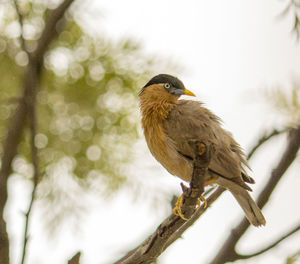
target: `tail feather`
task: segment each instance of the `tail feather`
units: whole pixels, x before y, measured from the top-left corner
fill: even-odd
[[[234,182],[231,181],[224,178],[218,177],[217,183],[227,189],[229,189],[234,196],[245,213],[246,216],[250,223],[255,226],[261,226],[266,224],[266,221],[260,209],[256,203],[252,198],[247,190],[242,187]]]
[[[241,175],[244,181],[248,183],[253,184],[255,183],[255,180],[247,174],[243,172],[242,171]]]
[[[232,192],[232,193],[244,211],[247,218],[252,225],[257,226],[265,225],[266,221],[261,211],[257,205],[248,192],[248,191],[241,189],[240,192]]]

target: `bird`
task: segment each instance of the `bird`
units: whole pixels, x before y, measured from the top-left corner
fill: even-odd
[[[178,177],[187,182],[191,181],[193,169],[194,152],[192,147],[189,143],[190,140],[204,139],[214,145],[214,152],[205,175],[205,182],[222,186],[231,192],[243,210],[249,222],[255,226],[262,226],[266,224],[265,218],[258,206],[252,198],[249,193],[252,189],[247,185],[255,183],[254,179],[248,175],[247,170],[250,168],[247,162],[246,157],[241,147],[234,139],[231,133],[223,128],[221,119],[208,109],[200,101],[180,99],[181,95],[195,96],[195,94],[186,88],[181,80],[174,76],[167,74],[159,74],[150,79],[142,88],[138,94],[141,117],[141,121],[144,134],[148,147],[154,157],[169,173]]]

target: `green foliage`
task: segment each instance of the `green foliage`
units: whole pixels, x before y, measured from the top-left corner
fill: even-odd
[[[62,31],[57,41],[45,58],[46,73],[43,78],[41,90],[38,95],[39,101],[39,123],[41,144],[40,153],[43,165],[47,166],[65,156],[73,157],[74,163],[74,172],[77,177],[84,178],[97,175],[101,177],[106,176],[111,187],[117,187],[123,180],[124,176],[122,166],[130,156],[130,147],[137,138],[137,107],[135,95],[140,84],[135,80],[143,80],[143,72],[139,72],[129,65],[135,65],[135,61],[130,58],[136,55],[136,50],[125,42],[113,46],[103,40],[93,38],[84,34],[74,22],[69,30]]]
[[[299,263],[296,261],[300,259],[300,251],[299,251],[297,252],[291,256],[287,258],[289,259],[286,260],[286,264],[294,264]]]
[[[133,145],[138,136],[138,121],[136,93],[150,76],[150,62],[141,55],[140,47],[131,41],[125,40],[115,43],[110,42],[98,36],[91,36],[84,31],[68,13],[63,29],[58,27],[59,35],[45,55],[41,82],[37,98],[38,102],[38,133],[35,139],[39,151],[40,167],[42,179],[51,178],[59,166],[68,166],[67,173],[76,179],[83,186],[88,187],[99,179],[107,186],[109,190],[118,188],[121,183],[126,179],[126,165],[130,159]],[[3,10],[0,16],[0,67],[1,74],[0,83],[0,142],[4,142],[8,123],[19,99],[22,95],[22,86],[28,63],[28,56],[22,49],[20,38],[21,33],[25,40],[25,47],[30,52],[34,51],[42,31],[44,27],[49,7],[47,1],[19,1],[23,22],[23,33],[20,29],[19,20],[12,1],[7,1],[1,4]],[[14,170],[28,178],[31,178],[29,141],[26,132],[20,146],[19,155],[13,165]],[[52,197],[51,191],[44,195]]]

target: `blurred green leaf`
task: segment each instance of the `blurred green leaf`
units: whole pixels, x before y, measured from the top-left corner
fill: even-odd
[[[300,259],[300,251],[297,252],[291,256],[287,258],[286,263],[287,264],[294,264],[299,263],[296,261]]]
[[[138,127],[139,121],[137,99],[137,92],[152,75],[152,70],[156,63],[154,58],[148,59],[143,55],[140,45],[131,40],[123,39],[115,43],[96,35],[89,35],[76,21],[70,12],[65,19],[65,26],[59,29],[58,37],[51,45],[45,55],[41,82],[37,96],[38,108],[38,133],[35,138],[35,143],[39,151],[39,155],[41,175],[38,196],[51,204],[55,204],[55,210],[50,210],[53,224],[59,215],[75,209],[71,201],[78,203],[78,196],[81,188],[93,188],[104,193],[109,193],[119,188],[122,183],[126,181],[127,173],[127,164],[131,161],[134,144],[139,136]],[[45,26],[48,9],[54,8],[53,4],[60,1],[19,0],[19,6],[23,19],[23,30],[21,31],[17,14],[12,1],[5,1],[0,3],[2,10],[0,17],[0,103],[0,155],[2,155],[2,147],[7,131],[7,126],[19,100],[22,96],[23,81],[29,61],[27,53],[22,50],[20,38],[22,31],[27,52],[31,53],[36,49],[39,38]],[[31,179],[32,173],[29,131],[25,130],[18,153],[13,163],[13,171],[27,179]],[[73,189],[67,178],[72,180],[77,187]]]

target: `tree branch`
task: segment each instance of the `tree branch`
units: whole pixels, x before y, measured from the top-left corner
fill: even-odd
[[[18,0],[14,0],[13,2],[14,2],[15,7],[18,19],[20,26],[21,31],[20,36],[21,46],[23,51],[24,51],[28,54],[25,44],[25,40],[23,34],[23,16],[22,12],[21,12],[18,4]]]
[[[182,183],[181,185],[183,193],[180,199],[182,198],[182,205],[180,206],[184,217],[190,218],[195,212],[195,208],[198,204],[200,198],[204,191],[204,182],[205,178],[204,176],[206,173],[212,156],[214,151],[214,148],[212,144],[206,144],[197,140],[190,140],[189,143],[194,152],[195,156],[193,163],[193,171],[189,189]]]
[[[219,188],[218,186],[214,192],[210,195],[209,196],[207,200],[207,206],[205,209],[204,206],[202,206],[193,214],[189,220],[185,222],[185,224],[179,227],[176,232],[176,236],[173,236],[175,237],[169,239],[168,243],[166,245],[167,247],[177,240],[177,239],[181,237],[184,232],[195,223],[206,210],[207,209],[217,200],[226,189],[223,188],[219,186]]]
[[[23,239],[23,244],[22,257],[21,264],[24,264],[25,259],[27,250],[28,234],[28,230],[30,217],[32,209],[33,204],[35,199],[36,192],[39,180],[39,171],[38,152],[37,148],[35,144],[35,137],[37,133],[37,125],[36,104],[37,86],[33,86],[32,88],[30,100],[27,100],[28,116],[30,126],[31,134],[31,148],[32,162],[34,169],[33,184],[33,188],[29,205],[28,210],[25,216],[26,217],[25,222],[24,234]]]
[[[242,259],[248,259],[262,254],[273,248],[283,241],[284,240],[290,236],[294,234],[300,230],[300,225],[298,225],[290,231],[284,235],[282,236],[271,244],[263,249],[260,250],[254,253],[246,255],[243,255],[239,254],[239,258]]]
[[[289,131],[289,129],[285,129],[281,130],[274,129],[272,132],[268,133],[266,133],[262,136],[261,136],[257,142],[252,148],[249,152],[247,158],[249,161],[251,158],[258,148],[262,146],[262,145],[273,137],[287,132]]]
[[[74,0],[65,0],[62,4],[50,13],[50,16],[38,44],[38,47],[34,55],[29,57],[29,62],[25,76],[22,99],[20,100],[9,126],[7,136],[4,142],[3,153],[0,174],[0,264],[9,264],[9,242],[6,229],[6,225],[3,214],[5,205],[7,200],[7,182],[8,178],[11,173],[11,163],[17,152],[17,148],[24,129],[26,119],[28,112],[28,99],[30,103],[32,97],[32,93],[37,91],[41,75],[41,70],[44,54],[49,45],[56,35],[55,26],[57,22],[61,19],[67,9]]]
[[[202,206],[195,212],[195,205],[197,204],[198,198],[203,193],[203,185],[199,184],[204,181],[199,179],[199,177],[203,179],[210,161],[212,152],[211,150],[212,146],[210,145],[204,145],[205,147],[204,152],[199,150],[199,142],[195,142],[195,154],[193,176],[190,184],[190,188],[185,187],[183,192],[184,198],[183,209],[184,207],[184,215],[188,217],[191,211],[186,208],[192,208],[192,213],[191,217],[186,221],[180,217],[173,214],[173,213],[161,223],[154,233],[147,238],[144,242],[121,259],[115,263],[117,264],[142,264],[153,263],[167,247],[180,237],[182,233],[192,225],[207,209]],[[211,194],[207,200],[207,205],[209,206],[221,195],[224,190],[223,188],[219,187],[216,191]]]
[[[11,164],[13,159],[16,154],[18,145],[23,129],[25,121],[26,113],[26,107],[23,98],[19,103],[8,130],[7,137],[4,143],[2,160],[0,174],[0,263],[7,264],[9,263],[9,244],[8,235],[6,229],[6,225],[3,214],[5,205],[7,200],[7,179],[11,172]]]
[[[80,262],[81,252],[77,252],[68,262],[68,264],[79,264]]]
[[[65,0],[56,9],[52,11],[50,16],[47,22],[44,30],[39,41],[38,46],[35,53],[35,57],[38,58],[44,57],[43,56],[49,45],[52,41],[56,37],[58,32],[56,28],[57,23],[64,15],[66,11],[69,7],[74,1],[75,0]]]
[[[257,203],[260,208],[263,208],[270,198],[272,193],[282,177],[292,163],[295,159],[300,146],[300,126],[296,129],[291,129],[288,135],[288,141],[287,146],[276,168],[272,171],[271,176],[269,180],[260,194],[257,200]],[[230,234],[227,238],[223,245],[210,263],[215,264],[222,264],[228,262],[232,262],[238,260],[242,254],[238,254],[235,249],[238,242],[247,230],[250,225],[245,216],[238,225],[232,230]]]
[[[182,233],[195,223],[195,222],[212,204],[225,190],[219,186],[207,199],[207,207],[202,206],[193,214],[191,218],[185,221],[178,216],[175,216],[173,213],[162,222],[153,234],[148,237],[144,242],[121,259],[114,263],[117,264],[149,264],[155,261],[163,251],[175,241],[181,237]]]

